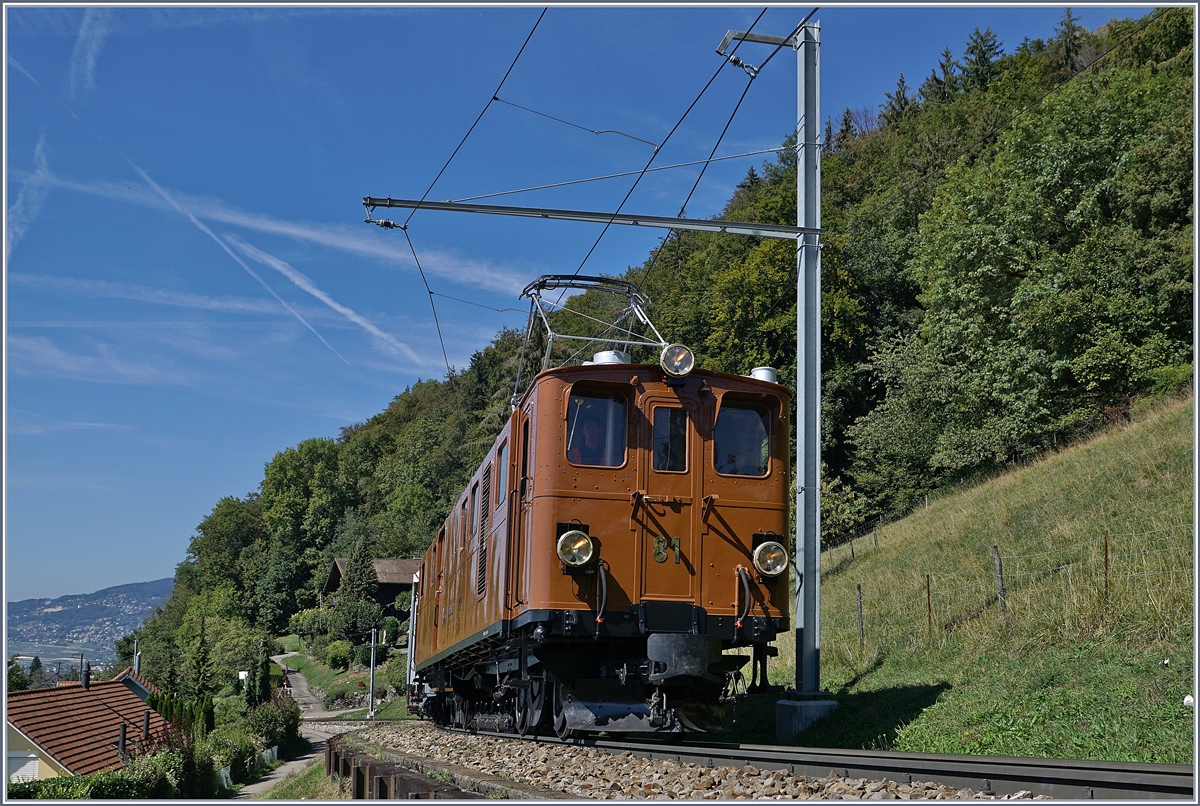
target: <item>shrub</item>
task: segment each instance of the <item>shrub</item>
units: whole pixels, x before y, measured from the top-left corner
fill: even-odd
[[[246,712],[244,700],[239,696],[231,696],[215,701],[214,710],[215,727],[229,724],[235,724],[241,721]]]
[[[354,651],[354,658],[355,662],[365,667],[369,667],[371,663],[371,645],[368,643],[356,647]],[[377,662],[381,654],[378,646],[376,652]]]
[[[258,744],[263,748],[279,745],[286,745],[295,741],[298,736],[301,713],[300,707],[290,696],[282,695],[252,709],[246,719],[247,731],[258,740]]]
[[[340,641],[335,641],[329,644],[326,651],[326,663],[330,668],[345,670],[349,668],[352,652],[350,643],[344,640]]]
[[[257,765],[257,749],[249,733],[243,724],[218,726],[207,738],[205,747],[217,767],[230,766],[230,776],[234,783],[245,781],[254,773]]]
[[[386,644],[390,645],[398,643],[400,632],[400,622],[393,616],[387,616],[383,622],[383,633],[386,638]]]
[[[405,693],[407,657],[403,655],[398,655],[389,660],[385,668],[383,676],[387,686],[401,694]]]
[[[361,641],[363,635],[369,635],[371,629],[379,626],[382,620],[383,609],[374,601],[341,602],[330,612],[330,636],[335,639],[342,640],[356,639]]]

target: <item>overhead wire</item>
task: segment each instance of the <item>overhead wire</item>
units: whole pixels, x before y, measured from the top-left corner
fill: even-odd
[[[458,203],[534,191],[623,177],[635,175],[642,171],[636,170],[628,171],[574,180],[546,184],[510,190],[459,198],[451,201]],[[786,147],[777,147],[712,158],[705,160],[697,160],[650,168],[644,172],[650,173],[741,158],[785,151]]]
[[[573,274],[578,275],[609,229],[615,218],[620,212],[662,149],[715,81],[725,67],[729,63],[726,59],[721,64],[665,137],[657,150],[651,156],[635,180],[593,244]],[[747,31],[752,31],[768,9],[764,8]],[[736,52],[743,40],[739,40],[730,55]]]
[[[1158,9],[1136,29],[1128,33],[1095,59],[1075,72],[999,125],[959,151],[951,158],[905,187],[895,191],[887,198],[865,212],[857,215],[857,219],[876,214],[890,206],[928,180],[940,174],[957,162],[972,149],[1001,132],[1017,120],[1077,77],[1090,70],[1102,60],[1135,36],[1144,32],[1150,24],[1162,18],[1168,9]],[[759,331],[766,314],[765,313],[741,341],[744,345],[745,340]],[[774,309],[782,297],[778,297],[772,304],[766,313]],[[763,66],[775,55],[774,52],[764,61]],[[730,358],[740,355],[740,347]]]
[[[496,89],[455,149],[429,185],[416,205],[410,212],[403,224],[398,226],[404,233],[424,285],[428,294],[432,312],[448,376],[452,373],[434,300],[434,294],[422,267],[407,229],[408,224],[452,161],[491,105],[509,77],[548,9],[544,8],[505,73]]]
[[[452,374],[437,313],[436,307],[433,300],[434,293],[430,287],[408,232],[407,225],[400,228],[406,238],[422,280],[428,293],[434,320],[435,326],[441,347],[447,371],[447,378]]]
[[[714,156],[754,81],[766,65],[788,42],[792,40],[819,9],[815,7],[793,30],[788,36],[784,38],[757,68],[746,71],[749,79],[740,97],[716,142],[707,160],[703,162],[703,166],[676,217],[682,218],[690,201]],[[657,263],[657,259],[662,250],[661,246],[652,256],[639,281],[639,285],[643,284]],[[663,243],[673,235],[678,239],[678,230],[672,229]],[[731,62],[737,47],[726,58]]]
[[[533,109],[525,106],[508,101],[494,95],[493,100],[531,113],[593,134],[600,135],[606,133],[613,133],[651,146],[657,150],[659,145],[615,129],[595,130]]]

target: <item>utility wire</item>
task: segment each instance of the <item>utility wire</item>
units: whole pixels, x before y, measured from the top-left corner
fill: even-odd
[[[434,296],[442,297],[447,299],[501,313],[508,312],[524,313],[523,309],[505,308],[496,308],[460,298],[438,292],[429,292]]]
[[[623,199],[573,274],[578,275],[609,229],[611,225],[642,179],[659,153],[714,82],[729,61],[722,62],[712,76],[663,140],[659,147],[650,158],[635,180]],[[764,8],[747,31],[752,31],[768,9]],[[739,40],[730,55],[736,52],[743,40]]]
[[[494,96],[492,100],[496,101],[569,126],[598,135],[606,133],[613,133],[652,146],[656,150],[660,147],[654,143],[617,130],[594,130],[578,124],[541,112]]]
[[[714,146],[707,161],[703,161],[703,166],[676,217],[684,217],[687,205],[697,188],[714,156],[755,79],[766,65],[788,42],[792,40],[820,8],[816,6],[768,56],[757,68],[746,69],[749,79],[741,95]],[[656,264],[658,256],[662,251],[661,246],[653,255],[638,284],[643,284]],[[679,233],[673,228],[666,238],[673,234],[679,239]],[[733,51],[726,57],[728,61],[733,62]]]
[[[528,187],[473,196],[452,200],[458,203],[553,188],[636,175],[641,171],[630,171]],[[706,160],[697,160],[650,168],[644,172],[648,173],[735,159],[771,153],[777,153],[788,149],[782,147],[778,147],[713,158]]]
[[[420,208],[420,203],[426,199],[440,177],[448,167],[461,148],[496,98],[518,61],[548,9],[544,8],[538,18],[496,89],[460,142],[436,176],[418,202],[417,206],[412,209],[405,221],[406,225]]]
[[[407,226],[403,226],[399,228],[403,231],[428,294],[436,329],[441,347],[447,371],[447,376],[450,377],[451,371],[436,309],[433,298],[434,294],[430,287],[408,232]]]
[[[452,374],[434,300],[434,296],[422,267],[407,229],[407,225],[430,193],[438,180],[451,163],[492,103],[507,80],[548,9],[544,8],[500,82],[492,96],[426,190],[419,201],[417,206],[412,209],[404,223],[398,226],[404,233],[424,285],[428,294],[432,312],[448,376]]]

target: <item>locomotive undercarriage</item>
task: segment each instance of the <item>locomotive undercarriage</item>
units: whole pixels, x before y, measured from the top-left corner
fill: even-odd
[[[758,619],[739,628],[708,620],[702,609],[689,606],[687,615],[694,632],[640,632],[647,622],[662,621],[662,608],[645,610],[597,624],[587,611],[540,611],[519,626],[509,624],[503,633],[465,647],[423,670],[419,675],[432,689],[420,710],[439,724],[522,734],[550,729],[563,738],[582,732],[638,732],[674,734],[723,730],[726,726],[725,704],[738,701],[758,684],[766,685],[766,657],[775,651],[768,643],[783,625],[780,619]],[[723,649],[749,647],[751,655],[724,655]],[[748,685],[742,669],[749,663],[753,685]]]

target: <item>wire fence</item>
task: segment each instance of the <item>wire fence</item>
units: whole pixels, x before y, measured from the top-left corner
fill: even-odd
[[[874,567],[871,576],[855,584],[850,596],[828,597],[822,613],[823,642],[856,643],[863,650],[868,641],[875,645],[935,638],[964,628],[1007,626],[1019,620],[1036,621],[1050,617],[1060,623],[1087,623],[1134,604],[1167,614],[1189,609],[1194,590],[1193,523],[1182,523],[1163,528],[1116,533],[1105,531],[1085,541],[1034,552],[1008,553],[998,544],[954,562],[945,556],[937,556],[923,569],[920,563],[882,574]],[[850,574],[858,558],[878,549],[878,534],[857,548],[850,544],[822,554],[822,574]]]

